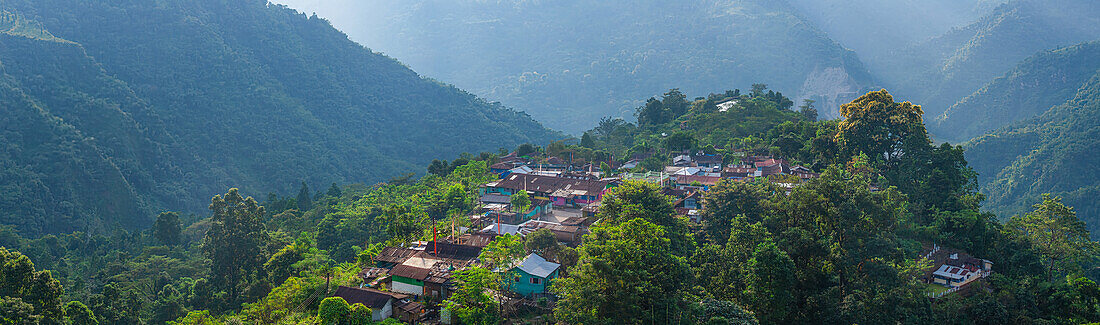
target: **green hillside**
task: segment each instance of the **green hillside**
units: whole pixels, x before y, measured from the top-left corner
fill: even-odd
[[[895,0],[889,1],[867,0],[787,0],[801,15],[824,31],[833,39],[857,52],[862,60],[875,70],[878,63],[900,48],[940,35],[954,28],[970,24],[1007,0]]]
[[[1054,106],[1060,104],[1073,97],[1082,84],[1095,74],[1100,68],[1100,42],[1089,42],[1065,48],[1041,53],[1031,57],[1003,76],[999,77],[976,92],[958,102],[937,118],[930,126],[933,131],[942,135],[941,139],[951,141],[963,141],[1012,123],[1039,115]]]
[[[1100,118],[1100,73],[1092,76],[1076,93],[1072,99],[1035,118],[1024,121],[977,138],[967,144],[966,155],[970,164],[978,173],[982,190],[988,197],[987,208],[1002,216],[1008,216],[1026,211],[1044,192],[1062,196],[1067,204],[1075,207],[1080,218],[1086,221],[1091,232],[1095,234],[1100,227],[1100,201],[1095,200],[1100,191],[1100,173],[1096,168],[1100,163],[1100,155],[1095,154],[1100,148],[1100,128],[1095,127]]]
[[[901,94],[923,104],[926,114],[931,117],[939,116],[953,104],[976,91],[996,77],[1004,74],[1026,58],[1038,52],[1071,45],[1100,38],[1100,3],[1088,0],[1055,0],[1051,1],[1017,0],[998,7],[989,14],[968,26],[952,30],[940,36],[900,49],[877,71],[886,83]]]
[[[3,100],[19,104],[23,111],[42,113],[4,122],[20,125],[4,129],[4,138],[40,141],[33,146],[4,141],[14,151],[40,150],[61,155],[53,158],[36,158],[25,151],[1,160],[7,173],[0,183],[20,195],[36,195],[37,200],[11,199],[0,205],[0,211],[28,233],[67,231],[101,225],[146,226],[156,210],[202,211],[206,199],[229,186],[260,193],[271,191],[288,193],[304,180],[320,188],[326,184],[376,181],[419,169],[432,159],[550,139],[558,136],[523,113],[486,102],[455,87],[424,79],[397,61],[375,53],[351,41],[325,21],[261,1],[202,0],[198,1],[114,2],[2,0],[0,7],[11,14],[0,16],[0,27],[8,27],[0,52],[6,87]],[[34,119],[57,126],[53,135],[35,136],[23,129]],[[40,185],[40,191],[23,190]]]
[[[837,108],[875,84],[858,57],[798,16],[787,2],[754,0],[660,1],[519,1],[425,0],[390,2],[385,5],[355,1],[336,1],[339,5],[298,0],[279,1],[316,11],[325,16],[345,17],[335,22],[354,37],[402,60],[417,70],[508,105],[526,108],[534,117],[552,127],[575,133],[591,128],[604,115],[631,119],[635,108],[644,104],[642,99],[658,95],[671,88],[679,88],[686,93],[703,93],[718,88],[733,88],[766,79],[770,87],[794,99],[816,98],[823,117],[837,117]]]

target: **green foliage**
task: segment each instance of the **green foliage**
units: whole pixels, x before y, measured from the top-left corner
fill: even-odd
[[[303,181],[299,190],[296,200],[298,210],[303,211],[307,211],[313,208],[312,195],[306,183]]]
[[[500,302],[495,300],[488,290],[500,288],[501,282],[499,274],[492,272],[488,269],[480,267],[472,267],[453,273],[453,278],[457,281],[458,286],[453,294],[442,304],[463,324],[481,324],[488,325],[500,323]]]
[[[98,320],[91,310],[84,304],[78,301],[70,301],[69,303],[65,304],[64,309],[65,314],[71,324],[76,325],[97,325],[99,324]]]
[[[1085,227],[1084,222],[1080,221],[1072,208],[1064,205],[1059,197],[1054,197],[1049,194],[1044,194],[1042,202],[1034,205],[1034,211],[1022,216],[1015,216],[1006,224],[1006,228],[1027,240],[1047,262],[1048,267],[1047,278],[1053,281],[1056,270],[1058,274],[1080,272],[1080,263],[1084,262],[1088,253],[1096,249],[1097,245],[1090,240],[1088,231]]]
[[[730,231],[739,229],[736,227],[731,227],[731,223],[735,217],[745,217],[755,221],[760,221],[767,206],[767,199],[776,190],[767,182],[735,182],[723,181],[704,194],[704,202],[708,203],[703,212],[704,223],[703,227],[710,241],[717,244],[724,244],[730,237]]]
[[[351,307],[342,297],[328,297],[321,301],[318,311],[318,317],[322,325],[339,325],[345,323],[352,311]]]
[[[934,123],[929,123],[929,129],[940,139],[962,142],[1004,126],[1042,114],[1051,108],[1072,99],[1082,85],[1100,69],[1100,42],[1092,41],[1063,48],[1041,52],[1033,55],[976,91],[953,105],[942,115],[936,116]]]
[[[264,209],[251,197],[244,198],[238,193],[238,189],[232,188],[224,196],[218,195],[211,200],[210,209],[213,215],[211,227],[203,241],[203,252],[207,258],[211,260],[211,277],[214,287],[227,292],[227,296],[236,301],[241,302],[256,298],[248,296],[249,285],[262,285],[262,283],[249,283],[249,280],[257,278],[263,270],[262,266],[267,259],[268,253],[265,247],[269,240],[263,224]]]
[[[759,323],[752,313],[747,311],[740,306],[732,302],[709,299],[705,299],[701,302],[702,316],[698,323],[713,325],[757,325]]]
[[[186,302],[186,297],[178,291],[175,287],[170,284],[166,284],[157,294],[152,307],[154,314],[151,320],[152,322],[161,323],[177,319],[186,315],[188,311],[185,306]]]
[[[728,234],[728,241],[698,246],[691,260],[697,282],[705,296],[742,303],[765,323],[869,323],[922,322],[929,306],[914,277],[923,266],[912,264],[905,243],[898,235],[902,230],[902,221],[910,219],[904,196],[893,188],[872,192],[867,179],[834,167],[825,171],[822,176],[794,188],[789,195],[754,184],[719,184],[714,194],[708,194],[705,215],[726,218],[728,229],[715,234]],[[741,203],[723,201],[742,196],[750,197]]]
[[[1100,117],[1100,74],[1096,74],[1079,88],[1072,98],[1037,117],[991,133],[975,139],[965,145],[967,159],[977,172],[981,191],[988,199],[984,207],[1001,216],[1023,214],[1031,210],[1030,205],[1041,199],[1042,194],[1049,193],[1063,198],[1066,204],[1074,207],[1084,221],[1091,234],[1097,234],[1100,224],[1096,218],[1100,209],[1096,196],[1100,191],[1100,173],[1095,172],[1096,161],[1094,151],[1100,148],[1100,129],[1095,128],[1095,123]]]
[[[553,232],[547,229],[541,229],[526,235],[525,240],[526,250],[539,255],[545,258],[551,259],[555,259],[561,250],[563,245],[560,244]]]
[[[207,311],[193,311],[177,320],[168,322],[169,325],[220,325],[224,323],[215,318]]]
[[[923,123],[921,106],[907,102],[897,103],[887,91],[883,90],[868,93],[849,103],[841,106],[841,113],[844,118],[839,124],[837,142],[850,156],[865,152],[877,166],[894,163],[913,148],[926,147],[929,141]]]
[[[676,152],[681,151],[694,149],[696,145],[696,141],[690,134],[682,132],[678,132],[672,134],[664,140],[665,148],[672,152]]]
[[[690,271],[683,257],[677,256],[665,228],[642,218],[635,218],[618,223],[595,227],[580,250],[580,262],[570,269],[570,277],[554,281],[553,290],[560,298],[554,314],[557,319],[566,323],[609,324],[674,323],[687,307],[683,290],[690,288],[689,280]]]
[[[669,197],[660,193],[656,185],[639,181],[628,181],[606,193],[597,217],[603,220],[606,225],[615,225],[639,218],[662,227],[662,235],[670,241],[672,253],[678,256],[690,255],[692,247],[687,225],[685,221],[676,217]]]
[[[345,323],[349,325],[369,325],[373,324],[372,317],[372,310],[364,305],[360,303],[356,303],[351,306],[350,312],[347,317]]]
[[[181,239],[181,225],[179,215],[174,212],[164,212],[158,215],[153,225],[153,237],[157,239],[162,245],[177,245]]]
[[[748,260],[746,279],[747,286],[744,296],[748,298],[753,310],[761,311],[760,316],[762,322],[769,323],[780,323],[788,319],[792,313],[797,312],[792,307],[795,301],[793,293],[797,282],[795,269],[795,264],[787,254],[779,249],[773,242],[765,241],[756,247],[751,259]]]
[[[560,134],[545,128],[525,114],[481,99],[455,87],[423,78],[401,63],[353,42],[324,20],[261,1],[84,2],[15,0],[4,2],[0,48],[4,69],[0,74],[0,100],[9,118],[2,122],[5,157],[2,184],[6,190],[0,204],[0,223],[14,225],[25,235],[108,230],[117,224],[131,230],[148,228],[156,211],[202,212],[204,199],[230,184],[250,192],[292,192],[302,179],[313,184],[372,182],[412,171],[433,158],[560,138]],[[116,19],[121,15],[139,19]]]
[[[532,203],[529,196],[526,191],[518,191],[510,197],[510,201],[513,211],[521,213],[526,213],[529,209]]]
[[[504,234],[504,235],[495,237],[490,243],[483,248],[481,253],[478,258],[485,267],[495,270],[501,268],[509,268],[526,256],[526,252],[523,238],[517,235]]]
[[[884,67],[878,71],[883,80],[916,101],[922,103],[930,118],[939,116],[948,108],[973,94],[992,80],[1004,74],[1025,59],[1039,52],[1088,41],[1093,41],[1100,32],[1100,7],[1095,2],[1074,0],[1053,0],[1049,1],[1009,1],[965,26],[954,28],[939,36],[926,39],[899,49],[895,47],[877,66]],[[1071,79],[1069,71],[1057,74]],[[982,120],[970,120],[979,125],[986,125]],[[950,135],[956,130],[940,129]],[[1039,92],[1053,91],[1041,86]],[[997,121],[1011,114],[994,117]]]
[[[23,324],[30,325],[37,324],[42,320],[42,316],[34,314],[34,306],[24,302],[20,298],[8,297],[0,297],[0,321],[3,321],[7,324]]]
[[[9,311],[12,316],[8,321],[15,323],[35,323],[39,320],[48,323],[60,323],[64,316],[61,298],[63,292],[60,283],[52,277],[50,271],[46,270],[36,271],[34,265],[27,256],[0,246],[0,300],[0,309],[4,310],[7,316]]]

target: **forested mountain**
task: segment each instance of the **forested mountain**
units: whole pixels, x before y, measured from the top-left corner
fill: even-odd
[[[857,52],[862,60],[874,71],[878,64],[899,49],[943,34],[956,27],[961,27],[976,21],[1007,0],[899,0],[887,1],[865,0],[788,0],[798,11],[801,15],[824,31],[833,39]]]
[[[3,72],[1,100],[5,101],[3,171],[0,186],[5,192],[0,223],[17,225],[25,233],[55,232],[117,224],[129,227],[146,227],[156,208],[200,212],[210,196],[231,186],[258,192],[288,192],[302,181],[318,185],[379,180],[418,169],[433,158],[451,156],[468,151],[494,150],[528,141],[543,141],[558,136],[525,114],[487,102],[454,87],[427,80],[395,60],[363,48],[321,19],[258,0],[218,0],[137,2],[50,0],[0,0],[2,19],[0,57]]]
[[[427,0],[382,2],[286,0],[281,2],[330,17],[344,30],[356,38],[402,60],[419,71],[509,105],[526,108],[536,118],[553,127],[576,133],[592,127],[603,115],[632,119],[633,109],[645,103],[641,100],[678,86],[686,93],[703,93],[713,89],[747,85],[767,75],[769,87],[799,101],[800,97],[817,99],[823,117],[836,118],[838,105],[850,100],[875,83],[857,57],[797,15],[786,1],[738,0],[670,1],[519,1]]]
[[[1071,45],[1100,38],[1100,3],[1089,0],[1017,0],[1004,4],[970,25],[952,30],[940,36],[898,50],[876,71],[883,79],[885,83],[905,96],[923,104],[926,114],[931,117],[938,116],[957,101],[976,91],[995,77],[1002,75],[1024,59],[1038,52]]]
[[[1003,76],[999,77],[969,96],[961,100],[935,119],[930,128],[939,133],[942,140],[957,141],[964,141],[1009,124],[1036,116],[1073,97],[1081,86],[1100,69],[1100,42],[1094,41],[1060,49],[1044,52],[1031,57]]]
[[[1100,118],[1100,73],[1096,73],[1080,87],[1073,98],[1041,115],[977,138],[967,144],[966,158],[978,173],[983,192],[988,196],[987,208],[1005,217],[1025,211],[1031,202],[1044,193],[1052,193],[1062,196],[1067,204],[1075,207],[1078,213],[1094,234],[1100,227],[1100,202],[1096,198],[1100,193],[1100,174],[1095,166],[1100,166],[1100,155],[1095,154],[1100,148],[1100,129],[1096,126]]]

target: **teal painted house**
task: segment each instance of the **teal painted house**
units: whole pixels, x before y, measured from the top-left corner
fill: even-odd
[[[549,262],[540,256],[535,254],[530,254],[517,266],[512,269],[510,273],[512,278],[508,290],[514,293],[524,296],[530,296],[547,293],[552,281],[558,276],[560,264]]]

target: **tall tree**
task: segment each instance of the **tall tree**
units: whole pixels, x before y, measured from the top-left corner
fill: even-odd
[[[756,97],[761,97],[765,96],[765,95],[764,91],[767,90],[768,86],[767,84],[759,83],[754,83],[751,87],[751,91],[750,96],[755,98]]]
[[[748,264],[746,276],[747,287],[744,296],[750,300],[752,309],[762,322],[768,324],[775,324],[788,323],[792,320],[787,317],[794,311],[794,297],[792,292],[796,290],[795,265],[787,253],[778,248],[774,242],[768,240],[757,246]]]
[[[730,236],[731,222],[737,216],[747,217],[750,222],[757,222],[761,220],[765,209],[766,200],[775,189],[771,188],[771,184],[766,182],[742,182],[722,181],[704,194],[703,227],[711,242],[724,245]]]
[[[605,117],[600,120],[598,125],[593,129],[600,138],[605,139],[613,134],[617,130],[622,127],[628,124],[626,121],[620,118]]]
[[[580,250],[579,263],[570,269],[570,277],[556,280],[551,289],[561,297],[554,313],[559,321],[576,324],[669,324],[678,322],[687,305],[683,290],[690,286],[690,272],[687,264],[683,258],[673,254],[671,243],[664,228],[641,218],[635,218],[625,222],[595,227]]]
[[[329,189],[327,190],[326,195],[330,197],[337,198],[338,198],[342,195],[342,191],[340,187],[335,183],[332,183]]]
[[[595,143],[594,138],[591,134],[590,132],[584,132],[580,140],[580,145],[581,147],[590,148],[595,148]]]
[[[474,267],[454,272],[454,278],[458,284],[456,290],[444,303],[444,308],[449,309],[462,324],[479,324],[491,325],[500,323],[500,309],[499,302],[491,295],[489,290],[500,287],[499,275],[481,267]]]
[[[666,237],[671,240],[671,250],[678,256],[686,256],[690,254],[693,244],[688,235],[688,227],[685,220],[676,217],[669,197],[660,193],[657,186],[653,184],[639,181],[629,181],[611,190],[602,201],[598,218],[611,225],[625,222],[637,218],[641,218],[662,227]]]
[[[450,171],[450,163],[445,160],[434,159],[428,168],[428,173],[436,175],[443,177],[448,175]]]
[[[211,280],[216,287],[227,292],[228,297],[239,299],[246,279],[257,274],[268,257],[264,248],[269,240],[263,224],[264,209],[251,197],[242,197],[236,188],[232,188],[224,196],[218,195],[213,198],[209,208],[213,212],[211,225],[204,239],[202,247],[204,254],[211,262]]]
[[[1053,280],[1056,268],[1063,271],[1076,270],[1080,268],[1080,263],[1090,254],[1095,254],[1096,243],[1090,240],[1088,231],[1082,221],[1078,219],[1075,211],[1062,203],[1061,198],[1044,193],[1041,203],[1033,205],[1034,210],[1022,216],[1013,216],[1006,227],[1014,230],[1018,235],[1027,239],[1046,261],[1047,267],[1047,279]]]
[[[836,140],[849,156],[863,152],[870,156],[873,162],[882,163],[892,163],[910,150],[928,147],[930,142],[923,121],[923,112],[920,106],[907,102],[898,103],[886,90],[870,92],[847,104],[842,105],[840,110],[845,120],[840,121]]]
[[[815,100],[809,99],[803,99],[803,105],[799,106],[800,112],[805,119],[812,122],[817,121],[818,117],[818,110],[814,107]]]
[[[309,189],[307,184],[303,181],[296,200],[297,202],[298,209],[303,212],[311,210],[313,205],[312,202],[312,196]]]
[[[690,107],[690,103],[686,100],[687,96],[678,89],[672,89],[664,94],[661,101],[667,115],[664,120],[667,122],[675,119],[687,113]]]
[[[651,97],[647,101],[645,105],[637,108],[635,114],[638,121],[638,126],[655,125],[666,123],[668,114],[666,109],[661,101]]]
[[[0,246],[0,311],[10,308],[13,313],[18,310],[25,310],[28,304],[31,308],[26,316],[15,320],[25,320],[29,322],[35,319],[47,324],[58,324],[62,322],[64,314],[61,302],[63,291],[59,281],[53,278],[51,272],[47,270],[36,271],[34,265],[28,257],[18,252],[10,251]],[[0,320],[4,320],[4,315],[0,315]]]
[[[157,239],[158,242],[164,245],[175,245],[179,243],[181,234],[181,225],[179,215],[174,212],[162,212],[157,217],[153,226],[153,237]]]

